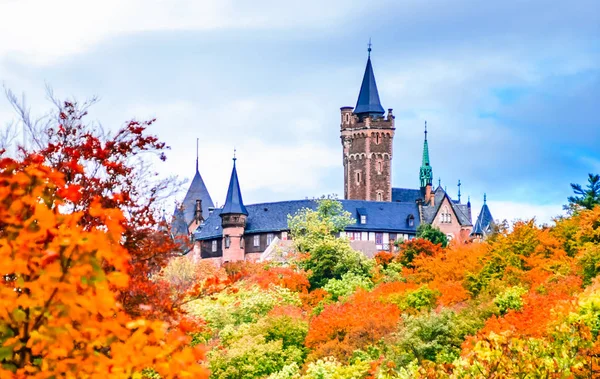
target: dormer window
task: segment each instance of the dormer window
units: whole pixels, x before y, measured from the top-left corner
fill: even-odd
[[[414,227],[414,215],[410,214],[407,219],[407,223],[409,227]]]
[[[365,215],[361,215],[360,218],[360,224],[366,224],[367,222],[367,216]]]

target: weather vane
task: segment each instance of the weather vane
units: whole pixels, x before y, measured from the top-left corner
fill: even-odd
[[[372,50],[371,45],[372,47],[371,38],[369,38],[368,47],[368,55],[370,58],[370,54]]]

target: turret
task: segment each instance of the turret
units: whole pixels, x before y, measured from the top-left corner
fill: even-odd
[[[223,239],[223,262],[231,262],[240,261],[245,259],[243,239],[248,213],[243,203],[241,192],[236,169],[236,159],[234,154],[233,163],[233,167],[225,203],[220,214],[222,219]]]

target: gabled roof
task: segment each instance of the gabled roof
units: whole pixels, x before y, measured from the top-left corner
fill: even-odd
[[[353,200],[340,200],[344,209],[349,212],[355,220],[354,224],[347,226],[346,231],[364,231],[402,233],[414,235],[419,224],[418,209],[416,203],[402,203]],[[245,234],[276,232],[288,230],[288,215],[292,215],[304,208],[317,209],[317,200],[299,200],[247,205],[248,215]],[[194,234],[196,240],[207,240],[222,237],[221,219],[222,209],[216,209]],[[360,224],[358,209],[368,214],[367,224]],[[415,216],[413,227],[408,225],[408,218],[411,214]]]
[[[236,167],[236,158],[233,159],[234,162],[231,176],[228,190],[226,198],[225,203],[221,211],[221,215],[230,214],[241,214],[248,215],[248,212],[245,206],[244,206],[240,189],[239,184]]]
[[[196,172],[184,199],[182,204],[183,208],[183,218],[186,224],[188,224],[194,219],[195,206],[196,200],[200,199],[202,202],[202,214],[205,219],[209,212],[209,208],[215,207],[206,186],[198,170],[198,162],[196,162]]]
[[[447,198],[450,205],[455,214],[458,219],[459,223],[464,226],[468,226],[472,225],[471,220],[469,215],[468,206],[461,204],[456,204],[447,194],[441,186],[438,186],[434,192],[434,206],[423,206],[422,210],[423,214],[424,222],[430,224],[432,223],[438,213],[441,206],[443,202],[444,198]]]
[[[419,189],[396,188],[392,188],[392,202],[406,202],[415,203],[419,199],[423,197],[421,190]]]
[[[488,207],[484,199],[484,203],[472,231],[471,235],[485,235],[489,234],[494,223],[494,220]]]
[[[353,112],[358,115],[376,115],[380,116],[385,113],[384,109],[381,105],[375,79],[371,62],[369,55],[367,63],[356,106]]]

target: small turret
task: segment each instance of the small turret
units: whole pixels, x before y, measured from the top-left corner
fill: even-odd
[[[243,239],[248,213],[246,208],[243,203],[242,197],[237,174],[236,165],[236,158],[234,153],[233,163],[233,167],[225,203],[220,215],[222,219],[223,237],[223,262],[232,262],[245,260]]]

